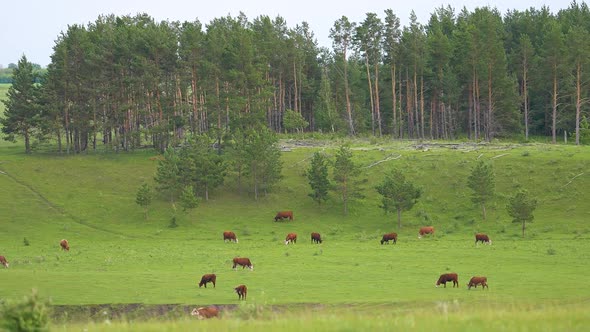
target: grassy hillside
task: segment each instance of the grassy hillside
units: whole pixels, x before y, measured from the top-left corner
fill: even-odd
[[[242,283],[249,286],[248,305],[265,306],[321,303],[335,308],[375,306],[377,318],[396,308],[409,321],[424,308],[440,303],[458,303],[461,308],[515,305],[517,311],[539,303],[551,305],[586,303],[590,298],[578,279],[590,272],[589,245],[590,155],[589,147],[502,144],[486,145],[434,145],[384,142],[353,141],[354,157],[367,179],[366,198],[352,205],[349,217],[342,216],[342,206],[335,195],[321,208],[307,196],[309,189],[303,173],[313,152],[321,149],[332,156],[340,142],[307,141],[308,145],[283,153],[284,179],[275,191],[256,201],[246,192],[239,194],[233,176],[194,211],[179,213],[178,228],[168,228],[173,212],[170,204],[160,197],[150,206],[149,219],[145,221],[142,209],[135,204],[135,195],[142,181],[151,183],[157,163],[154,152],[146,150],[127,154],[94,154],[65,156],[41,153],[25,156],[20,145],[0,145],[0,225],[0,253],[9,259],[11,268],[2,270],[1,299],[19,298],[34,288],[55,304],[143,303],[152,304],[179,303],[199,305],[239,303],[232,287]],[[374,187],[391,167],[401,168],[411,180],[424,189],[419,203],[402,217],[404,226],[398,230],[395,216],[382,213]],[[481,221],[480,209],[472,204],[465,180],[475,162],[482,157],[494,163],[498,195],[488,209],[488,221]],[[505,209],[508,196],[522,186],[540,201],[533,222],[528,226],[526,239],[521,237],[521,225],[512,223]],[[451,314],[448,328],[468,326],[479,319],[492,322],[499,317],[519,325],[512,311],[504,315],[492,309],[468,312]],[[309,318],[319,324],[330,324],[334,317],[357,321],[356,315],[334,309]],[[451,271],[459,273],[460,289],[433,287],[439,274]],[[473,275],[488,276],[490,290],[467,290],[465,285]],[[236,256],[251,257],[255,270],[231,270],[231,259]],[[558,317],[561,327],[576,327],[580,317],[575,310]],[[198,288],[201,274],[217,273],[218,287]],[[275,212],[284,209],[294,210],[295,220],[291,222],[273,222]],[[395,230],[399,235],[398,245],[379,245],[381,234]],[[474,232],[487,232],[493,240],[493,246],[474,245]],[[435,237],[417,239],[417,228],[423,225],[433,225],[437,230]],[[223,230],[234,230],[240,240],[238,244],[222,242]],[[321,233],[325,240],[322,245],[311,245],[309,235],[313,230]],[[298,244],[284,246],[284,236],[291,231],[299,234]],[[62,253],[57,242],[64,237],[70,241],[71,251]],[[275,327],[297,320],[285,315]],[[222,330],[215,322],[207,323],[208,329]],[[378,327],[359,324],[360,330]],[[404,327],[407,321],[397,321],[396,326]],[[413,327],[429,329],[421,322]],[[134,326],[128,330],[151,329]]]

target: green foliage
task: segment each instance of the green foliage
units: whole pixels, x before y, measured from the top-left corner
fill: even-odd
[[[2,101],[5,106],[5,111],[2,117],[0,117],[0,131],[5,134],[4,139],[12,142],[16,142],[15,136],[22,136],[25,141],[25,153],[32,153],[31,141],[39,130],[41,123],[41,109],[39,103],[39,89],[35,83],[35,78],[32,65],[23,54],[23,57],[19,60],[18,67],[14,69],[13,83],[8,90],[7,99]]]
[[[406,211],[411,209],[416,204],[422,193],[422,189],[410,182],[401,171],[397,169],[393,169],[390,173],[386,175],[382,183],[376,187],[377,192],[382,195],[381,206],[380,206],[386,213],[396,211],[398,218],[398,227],[401,228],[401,215],[402,211]]]
[[[159,191],[170,195],[170,201],[174,202],[176,196],[180,190],[182,183],[180,172],[180,158],[175,149],[170,147],[165,152],[162,159],[159,160],[154,180],[158,184],[157,189]]]
[[[1,304],[0,309],[0,320],[1,324],[7,331],[24,332],[29,332],[48,331],[49,313],[48,303],[41,299],[35,289],[33,289],[31,295],[26,296],[20,301],[11,301]]]
[[[579,136],[580,134],[579,140],[580,138],[580,144],[586,144],[586,145],[590,144],[590,124],[587,118],[584,114],[580,123],[580,131]]]
[[[329,195],[330,183],[328,177],[328,161],[326,157],[323,153],[319,152],[315,152],[311,160],[310,166],[307,170],[306,173],[312,193],[308,194],[314,201],[321,205],[322,201],[326,201]]]
[[[284,112],[283,119],[283,126],[285,130],[289,131],[298,130],[296,131],[302,130],[310,124],[305,120],[301,114],[295,111],[289,109]]]
[[[188,185],[190,186],[185,186],[182,191],[180,196],[179,203],[183,209],[184,213],[188,210],[196,208],[199,204],[198,196],[197,198],[195,194],[194,195],[194,190],[192,186]]]
[[[481,205],[482,209],[483,220],[486,220],[486,204],[493,199],[495,192],[495,175],[491,164],[480,159],[472,169],[467,181],[467,185],[473,192],[471,198],[474,203]]]
[[[351,200],[359,199],[364,197],[363,192],[362,182],[357,180],[357,179],[361,172],[360,167],[353,161],[352,157],[353,157],[351,149],[348,145],[341,145],[336,154],[334,165],[333,177],[336,184],[335,188],[343,201],[344,215],[348,215],[348,205]]]
[[[531,222],[534,218],[533,213],[537,206],[537,201],[535,198],[531,197],[527,190],[521,189],[510,198],[507,205],[507,210],[509,215],[513,218],[513,222],[518,223],[522,223],[522,236],[525,237],[525,228],[526,222]]]
[[[145,218],[146,220],[148,217],[148,208],[151,203],[152,199],[152,192],[150,186],[146,183],[142,183],[142,184],[139,188],[136,194],[136,204],[144,208]]]
[[[239,147],[244,150],[239,154],[239,159],[244,162],[243,173],[249,177],[254,193],[255,199],[258,199],[261,192],[267,193],[282,178],[281,173],[282,167],[281,152],[277,144],[279,138],[272,131],[265,127],[261,127],[255,130],[251,129],[247,130],[237,137]]]

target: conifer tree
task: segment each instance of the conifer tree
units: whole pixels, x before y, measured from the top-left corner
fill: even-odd
[[[328,177],[328,161],[326,157],[323,153],[319,152],[315,152],[312,158],[310,166],[306,172],[307,177],[312,190],[312,192],[307,196],[309,196],[321,206],[322,201],[328,200],[330,183]]]

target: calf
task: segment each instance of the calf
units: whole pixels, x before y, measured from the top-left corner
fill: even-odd
[[[285,245],[288,245],[290,243],[296,243],[297,238],[297,234],[295,233],[290,233],[286,235]]]
[[[291,211],[278,211],[274,219],[275,221],[275,222],[279,220],[287,219],[292,221],[293,219],[293,212]]]
[[[475,244],[477,245],[478,242],[481,241],[483,245],[483,243],[491,245],[492,243],[493,242],[489,239],[488,235],[481,233],[477,233],[479,234],[475,234]]]
[[[213,283],[215,289],[216,283],[216,275],[214,274],[206,274],[204,275],[203,275],[199,284],[199,288],[204,285],[206,289],[207,287],[207,285],[206,284],[210,282]]]
[[[238,295],[240,300],[246,300],[247,293],[247,289],[246,285],[240,285],[234,288],[234,289]]]
[[[449,282],[453,281],[453,289],[456,285],[457,289],[459,286],[458,279],[458,275],[455,273],[450,273],[446,274],[441,274],[435,286],[437,287],[442,283],[446,289],[446,283]]]
[[[10,267],[9,266],[9,262],[6,260],[5,256],[0,256],[0,263],[6,268]]]
[[[426,227],[421,227],[419,230],[419,234],[418,238],[423,238],[421,237],[427,234],[431,234],[434,235],[434,231],[435,231],[433,226],[430,226]]]
[[[61,246],[62,250],[69,251],[70,248],[69,245],[68,241],[66,239],[62,239],[60,242],[60,248]]]
[[[243,267],[243,270],[246,266],[247,267],[252,270],[253,270],[253,264],[251,263],[249,258],[241,258],[237,257],[233,259],[233,267],[231,268],[235,269],[237,265],[239,265]]]
[[[228,241],[238,243],[238,240],[234,232],[230,231],[225,231],[224,230],[223,235],[224,242]]]
[[[314,243],[322,243],[321,235],[318,233],[314,232],[312,233],[311,234],[311,242]]]
[[[385,243],[389,244],[390,239],[395,244],[396,244],[397,238],[397,233],[386,233],[388,234],[384,234],[381,241],[380,240],[381,245]]]
[[[213,306],[208,306],[210,307],[206,307],[194,308],[191,313],[192,316],[196,316],[200,320],[208,319],[209,318],[218,317],[219,312],[218,308],[217,308]]]
[[[484,290],[487,286],[488,290],[489,288],[487,284],[487,277],[472,277],[469,282],[468,285],[468,291],[472,286],[476,288],[477,288],[477,285],[481,285]]]

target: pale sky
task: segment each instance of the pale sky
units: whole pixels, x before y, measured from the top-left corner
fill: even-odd
[[[375,12],[381,19],[385,9],[392,9],[401,21],[402,27],[408,25],[410,12],[414,10],[420,23],[426,24],[432,12],[438,7],[450,5],[458,13],[464,6],[471,12],[477,7],[489,6],[498,9],[503,15],[509,10],[523,10],[533,7],[539,9],[545,4],[554,13],[570,6],[571,0],[419,0],[342,0],[338,1],[316,0],[295,0],[291,1],[271,0],[183,0],[96,0],[92,1],[76,0],[30,0],[26,1],[1,1],[0,6],[0,66],[5,68],[10,63],[17,63],[24,53],[29,61],[45,67],[49,63],[55,41],[62,31],[67,31],[68,25],[78,24],[86,26],[89,22],[93,22],[101,15],[115,14],[119,16],[128,15],[134,16],[139,13],[146,13],[157,21],[193,21],[197,19],[205,26],[213,19],[229,15],[236,17],[240,11],[244,12],[250,21],[261,15],[267,15],[273,18],[280,16],[286,20],[288,27],[292,28],[304,21],[308,23],[320,46],[332,47],[328,35],[333,23],[342,16],[347,16],[351,22],[362,22],[368,12]],[[583,4],[584,0],[577,1]]]

